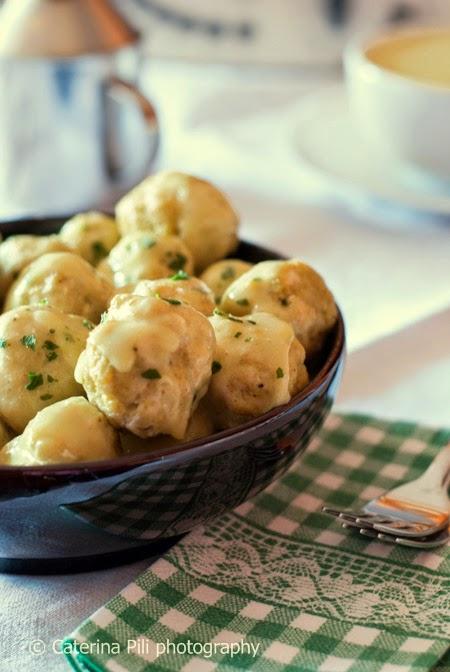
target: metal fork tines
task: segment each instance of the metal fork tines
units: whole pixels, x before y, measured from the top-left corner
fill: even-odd
[[[323,507],[322,511],[339,519],[349,527],[372,529],[382,532],[399,535],[407,537],[425,536],[429,534],[433,534],[443,529],[448,525],[449,519],[448,513],[439,517],[433,515],[433,520],[428,521],[423,515],[421,511],[414,512],[410,511],[406,514],[401,511],[390,509],[389,514],[373,513],[368,513],[365,511],[355,511],[338,510],[328,507]],[[371,501],[367,506],[373,506],[375,502]],[[405,518],[399,518],[404,514]],[[381,511],[383,507],[379,507]]]
[[[360,534],[385,542],[416,548],[427,549],[438,547],[447,544],[450,538],[448,529],[445,529],[435,534],[422,537],[409,538],[407,537],[400,537],[393,535],[381,533],[373,529],[365,528],[359,529]],[[348,527],[344,522],[343,527]]]
[[[450,521],[449,508],[450,504],[447,491],[450,480],[450,444],[441,450],[421,477],[411,482],[402,485],[369,502],[360,510],[355,511],[338,509],[324,506],[322,511],[339,519],[344,527],[353,527],[359,529],[362,534],[369,534],[383,541],[388,541],[414,546],[425,543],[425,538],[430,536],[430,544],[439,545],[445,543],[449,535],[448,529]]]

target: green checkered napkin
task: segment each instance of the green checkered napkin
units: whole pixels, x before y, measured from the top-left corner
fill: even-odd
[[[450,560],[446,548],[423,552],[395,545],[385,544],[343,530],[335,521],[320,512],[323,503],[337,507],[357,507],[403,480],[419,476],[440,447],[450,439],[450,431],[435,431],[407,423],[387,423],[365,417],[333,415],[300,461],[287,474],[261,494],[210,525],[196,529],[107,604],[90,617],[65,642],[66,655],[76,670],[121,672],[170,671],[197,672],[251,670],[262,672],[400,672],[450,669],[448,651],[450,636]],[[169,642],[174,645],[161,654],[161,647]]]

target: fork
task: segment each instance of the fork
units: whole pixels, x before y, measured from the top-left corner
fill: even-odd
[[[449,523],[449,502],[447,491],[450,481],[450,443],[438,453],[425,472],[418,479],[399,486],[370,501],[359,511],[342,510],[323,506],[322,511],[339,519],[347,527],[356,527],[362,530],[373,530],[381,534],[393,535],[397,538],[421,538],[430,535],[434,535],[448,527]]]
[[[416,548],[427,549],[438,547],[447,544],[450,538],[449,529],[446,528],[435,534],[422,537],[401,537],[389,534],[378,532],[374,529],[362,528],[358,531],[363,535],[376,539],[380,541]],[[344,522],[343,527],[347,527]]]

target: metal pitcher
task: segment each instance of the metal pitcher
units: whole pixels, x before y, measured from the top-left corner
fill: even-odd
[[[135,85],[139,69],[138,35],[106,0],[7,0],[0,11],[0,216],[63,214],[88,208],[108,206],[148,172],[157,150],[158,140],[158,124],[154,108]]]

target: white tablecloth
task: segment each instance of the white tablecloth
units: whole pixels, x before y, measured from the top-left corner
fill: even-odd
[[[161,166],[193,172],[212,179],[228,192],[242,216],[242,236],[307,260],[323,273],[345,313],[348,332],[349,356],[337,408],[440,425],[450,424],[450,227],[430,221],[414,222],[408,217],[390,223],[381,212],[351,214],[341,208],[319,205],[327,200],[325,184],[300,170],[291,141],[297,107],[303,94],[319,84],[293,70],[235,68],[154,63],[146,72],[145,87],[157,100],[163,121],[164,139]],[[145,561],[124,568],[67,577],[0,577],[0,669],[40,672],[69,669],[63,658],[48,652],[39,656],[30,656],[26,642],[39,637],[50,649],[50,642],[63,636],[147,566]]]

